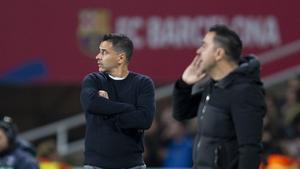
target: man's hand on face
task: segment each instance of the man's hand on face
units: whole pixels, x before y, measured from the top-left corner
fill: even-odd
[[[182,80],[186,83],[192,85],[190,84],[194,84],[199,81],[203,79],[206,75],[203,71],[202,73],[201,64],[201,60],[199,55],[196,55],[192,62],[190,64],[185,70],[182,76]]]

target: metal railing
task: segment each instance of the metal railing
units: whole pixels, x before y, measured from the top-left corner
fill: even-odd
[[[50,136],[55,135],[56,135],[57,146],[57,150],[60,156],[61,155],[65,155],[81,150],[83,150],[83,139],[78,140],[73,142],[68,143],[68,131],[74,128],[81,126],[85,124],[84,112],[79,114],[60,121],[40,127],[31,130],[21,134],[22,135],[20,136],[29,141],[33,141]]]

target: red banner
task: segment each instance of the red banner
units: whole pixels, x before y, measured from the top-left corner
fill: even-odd
[[[209,27],[218,23],[226,24],[239,33],[245,46],[244,53],[254,53],[263,61],[262,74],[266,80],[279,73],[300,67],[300,18],[299,11],[300,1],[296,0],[285,1],[279,0],[275,2],[255,0],[241,2],[237,0],[225,1],[201,1],[197,0],[187,1],[161,1],[157,0],[147,1],[134,0],[126,1],[119,1],[115,0],[105,1],[92,0],[88,1],[40,1],[36,0],[22,1],[12,1],[1,2],[0,11],[0,19],[1,23],[0,32],[1,39],[0,46],[0,82],[29,83],[79,83],[88,72],[97,71],[97,65],[94,58],[97,52],[100,38],[104,33],[115,32],[127,34],[134,41],[135,51],[130,67],[131,70],[145,74],[153,78],[157,85],[166,84],[177,79],[194,56],[200,41]]]

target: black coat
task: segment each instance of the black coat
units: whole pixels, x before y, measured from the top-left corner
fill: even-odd
[[[262,149],[261,141],[263,125],[263,117],[266,111],[264,96],[264,91],[259,76],[259,63],[254,57],[243,57],[239,67],[220,81],[207,80],[209,81],[196,90],[199,90],[193,94],[192,89],[192,85],[188,85],[181,80],[176,81],[173,95],[174,111],[173,115],[175,119],[180,120],[190,119],[197,116],[198,124],[198,129],[194,144],[194,152],[193,154],[194,168],[201,169],[257,169],[260,161],[260,153]]]

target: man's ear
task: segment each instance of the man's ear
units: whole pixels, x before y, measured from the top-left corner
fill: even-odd
[[[216,60],[218,61],[224,59],[225,55],[225,50],[222,48],[217,48],[216,53]]]
[[[127,58],[125,54],[126,53],[121,53],[119,54],[119,58],[118,62],[119,64],[126,63],[127,62]]]

